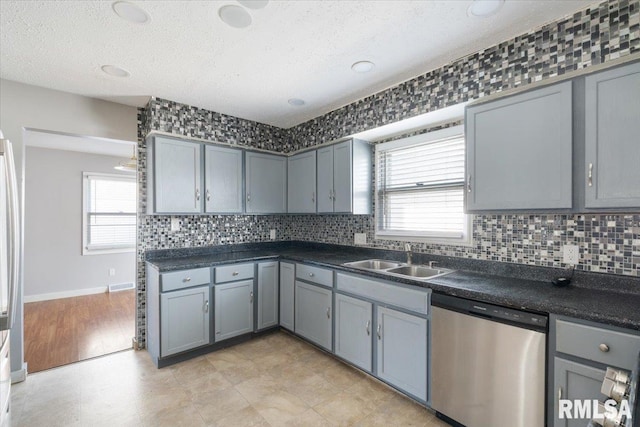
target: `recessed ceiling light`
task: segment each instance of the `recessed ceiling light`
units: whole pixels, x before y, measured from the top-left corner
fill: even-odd
[[[130,73],[126,70],[120,67],[113,65],[103,65],[101,68],[103,72],[109,75],[117,77],[126,77],[130,76]]]
[[[301,99],[297,98],[292,98],[288,100],[288,103],[293,106],[298,106],[296,107],[303,106],[305,103],[305,101]]]
[[[487,17],[497,13],[499,9],[503,6],[505,0],[473,0],[473,1],[467,12],[469,16],[482,17]]]
[[[375,64],[369,61],[359,61],[352,64],[351,68],[354,72],[361,73],[365,73],[369,72],[374,69],[375,65]]]
[[[244,28],[250,25],[252,21],[250,14],[243,8],[239,6],[233,5],[226,5],[219,9],[218,13],[223,22],[235,28]]]
[[[263,8],[268,4],[268,0],[237,0],[241,5],[250,9],[259,9]]]
[[[148,13],[136,5],[125,1],[118,1],[113,3],[112,7],[115,13],[123,19],[135,23],[145,23],[149,21],[150,17]]]

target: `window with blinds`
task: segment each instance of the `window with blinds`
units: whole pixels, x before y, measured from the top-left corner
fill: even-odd
[[[469,230],[469,221],[464,212],[464,168],[465,150],[463,125],[382,144],[376,145],[376,171],[377,193],[376,209],[377,237],[402,240],[439,241],[454,243],[463,243],[468,240]]]
[[[83,254],[125,251],[129,251],[135,248],[136,230],[136,178],[118,175],[83,173],[84,196],[83,203]]]

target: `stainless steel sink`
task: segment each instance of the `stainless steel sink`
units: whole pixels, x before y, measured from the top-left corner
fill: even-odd
[[[436,276],[440,276],[452,272],[452,270],[440,269],[436,269],[418,265],[407,265],[403,266],[386,270],[386,273],[413,278],[432,278]]]
[[[365,260],[353,262],[346,263],[342,265],[354,268],[358,268],[372,270],[385,270],[402,266],[405,264],[398,262],[390,261],[375,259],[370,260]]]

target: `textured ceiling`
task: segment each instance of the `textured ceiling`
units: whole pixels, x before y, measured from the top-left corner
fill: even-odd
[[[6,79],[136,106],[143,106],[151,95],[281,127],[290,127],[438,67],[450,61],[521,34],[598,2],[565,0],[545,1],[507,0],[497,15],[485,19],[466,16],[471,0],[427,1],[270,1],[264,9],[250,10],[253,22],[247,29],[235,29],[221,22],[216,13],[221,6],[239,3],[232,1],[134,1],[152,16],[147,24],[135,24],[122,20],[112,11],[112,1],[25,1],[1,0],[0,5],[0,77]],[[105,75],[100,68],[103,64],[114,64],[129,70],[132,76],[123,79]],[[349,67],[358,60],[371,60],[377,65],[373,72],[357,75]],[[287,104],[288,98],[301,98],[307,102],[302,108]]]

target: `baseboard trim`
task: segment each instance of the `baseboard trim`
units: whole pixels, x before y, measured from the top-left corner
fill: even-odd
[[[23,297],[24,303],[36,302],[41,301],[58,299],[65,298],[88,295],[103,293],[108,292],[108,286],[102,286],[104,287],[99,287],[84,289],[51,293],[44,294],[30,295],[26,295]]]
[[[20,370],[11,372],[11,380],[12,384],[22,382],[26,380],[27,376],[27,363],[25,362]]]

